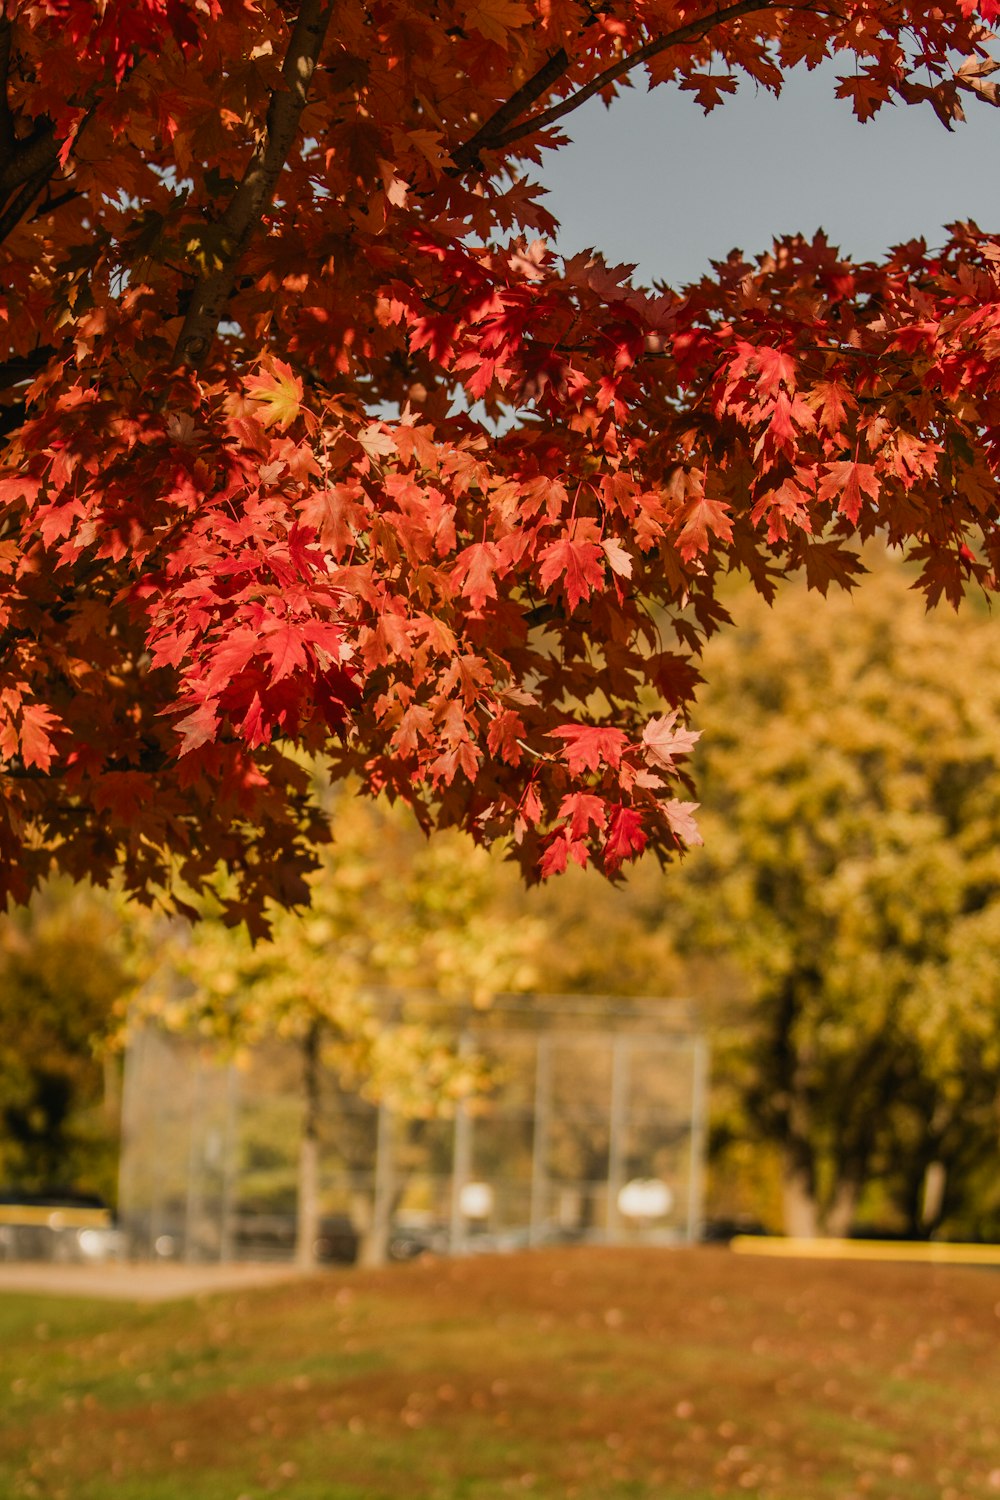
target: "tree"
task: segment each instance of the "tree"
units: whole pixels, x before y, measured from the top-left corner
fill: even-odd
[[[392,1025],[375,1003],[380,989],[405,989],[425,999],[434,996],[484,1005],[495,992],[531,988],[545,931],[542,920],[511,906],[513,875],[456,833],[426,845],[414,820],[402,809],[346,797],[335,815],[337,838],[311,879],[309,914],[273,910],[270,939],[252,945],[245,928],[229,930],[219,918],[222,902],[212,902],[195,929],[180,921],[149,943],[145,975],[132,1012],[132,1022],[153,1019],[171,1029],[243,1047],[278,1038],[301,1048],[303,1105],[298,1174],[298,1254],[303,1263],[311,1264],[320,1215],[319,1176],[324,1072],[332,1072],[366,1097],[386,1103],[404,1120],[450,1111],[482,1082],[480,1060],[459,1054],[452,1027],[425,1013],[411,1015],[404,1004]],[[366,1253],[378,1259],[387,1224],[370,1225]],[[368,1167],[371,1142],[364,1139],[358,1171]]]
[[[877,1182],[902,1228],[921,1233],[948,1219],[981,1229],[997,1202],[970,1202],[969,1181],[998,1155],[1000,997],[995,983],[1000,951],[1000,648],[993,620],[971,609],[928,617],[902,569],[884,560],[876,565],[877,587],[812,608],[801,588],[782,590],[772,610],[748,596],[738,602],[739,631],[714,642],[708,659],[712,688],[701,707],[706,733],[700,772],[706,795],[706,845],[686,870],[680,898],[692,924],[681,940],[737,961],[745,976],[749,1006],[733,1010],[728,1070],[742,1102],[733,1131],[776,1146],[782,1161],[786,1226],[792,1233],[847,1232],[865,1190]],[[928,1167],[947,1171],[945,1195],[936,1206],[924,1201]]]
[[[664,922],[662,873],[648,861],[630,872],[628,880],[611,890],[594,868],[567,870],[565,878],[523,892],[519,908],[527,916],[542,924],[543,939],[535,957],[538,989],[551,994],[615,996],[671,997],[688,992],[689,975],[676,956],[676,935],[671,924]]]
[[[878,264],[849,265],[824,238],[786,238],[754,262],[735,252],[694,287],[643,291],[594,252],[561,262],[544,241],[554,227],[529,173],[587,97],[612,98],[636,74],[693,92],[708,111],[744,81],[778,92],[789,68],[840,59],[839,93],[863,121],[888,104],[930,105],[950,129],[969,99],[1000,102],[990,51],[997,0],[940,3],[718,0],[441,0],[9,0],[0,27],[0,243],[3,283],[0,727],[2,891],[21,900],[51,865],[102,879],[118,863],[131,893],[208,882],[220,860],[231,871],[230,919],[301,899],[325,829],[295,747],[327,754],[332,772],[411,803],[426,828],[461,826],[483,843],[503,840],[531,878],[595,859],[610,877],[645,847],[667,862],[699,837],[683,794],[688,714],[702,644],[725,617],[718,579],[738,567],[767,595],[777,574],[803,569],[814,587],[853,583],[859,564],[850,539],[880,531],[920,560],[927,597],[957,599],[970,580],[993,590],[997,557],[998,242],[971,224],[954,227],[940,250],[912,241]]]
[[[116,1191],[117,1077],[113,1060],[100,1052],[120,1023],[119,1008],[129,990],[128,962],[117,910],[110,899],[88,887],[71,888],[65,880],[46,884],[26,908],[0,918],[0,1182],[31,1192],[71,1187],[99,1192],[113,1200]]]

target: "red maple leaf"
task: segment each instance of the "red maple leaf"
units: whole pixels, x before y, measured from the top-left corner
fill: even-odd
[[[685,561],[689,561],[698,554],[708,549],[710,532],[725,542],[731,542],[733,530],[728,503],[702,495],[687,503],[680,512],[678,518],[682,523],[677,539],[678,549]]]
[[[220,718],[215,704],[209,699],[198,705],[182,718],[177,721],[175,727],[181,738],[180,754],[185,755],[205,744],[214,741],[219,728]]]
[[[497,567],[497,549],[493,544],[477,543],[466,548],[457,556],[452,576],[455,583],[472,604],[474,609],[480,610],[488,599],[497,599],[497,587],[494,575]]]
[[[583,793],[576,793],[563,799],[559,807],[559,817],[568,820],[570,837],[573,841],[587,837],[591,826],[603,830],[607,817],[606,803],[600,797]]]
[[[837,509],[853,524],[857,522],[866,494],[873,503],[877,503],[880,492],[879,476],[873,466],[857,462],[843,461],[828,464],[819,484],[818,497],[821,501],[837,499]]]
[[[19,731],[21,755],[26,767],[36,767],[43,772],[48,772],[57,752],[50,732],[61,727],[59,717],[41,704],[30,703],[23,706]]]
[[[262,641],[263,648],[270,659],[272,680],[276,682],[305,666],[307,657],[302,631],[289,621],[270,621]]]
[[[586,843],[566,832],[559,832],[547,843],[540,862],[539,872],[543,880],[557,874],[563,873],[571,860],[584,869],[589,861],[589,853]]]
[[[539,575],[542,586],[546,589],[558,584],[572,610],[589,597],[593,590],[606,586],[603,564],[604,554],[599,543],[592,540],[577,540],[569,533],[565,533],[560,539],[544,548],[539,555]]]
[[[689,848],[702,846],[703,840],[694,815],[700,804],[672,799],[663,804],[663,812],[673,834],[682,846]]]
[[[599,726],[570,724],[549,731],[550,735],[563,741],[562,757],[572,772],[600,769],[602,765],[617,767],[629,739],[624,732],[618,729]]]
[[[622,864],[642,852],[648,840],[641,816],[634,808],[618,803],[611,810],[607,836],[603,848],[603,867],[610,873],[615,873]]]
[[[701,736],[698,732],[689,730],[679,724],[679,715],[675,712],[651,720],[644,729],[642,739],[647,761],[668,771],[674,771],[675,757],[688,755]]]

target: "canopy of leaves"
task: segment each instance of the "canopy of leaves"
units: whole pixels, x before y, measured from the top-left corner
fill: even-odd
[[[843,98],[862,120],[888,104],[929,105],[950,128],[968,101],[998,102],[990,52],[996,0],[914,3],[637,0],[626,6],[561,0],[178,0],[9,0],[0,19],[0,520],[0,864],[3,893],[22,899],[50,864],[101,878],[119,861],[134,893],[180,878],[197,890],[223,860],[235,881],[232,915],[303,899],[315,841],[325,836],[296,747],[327,754],[333,772],[412,803],[425,827],[460,825],[482,843],[505,839],[529,877],[596,860],[610,876],[646,847],[665,861],[698,839],[681,783],[697,654],[724,614],[717,579],[739,566],[767,593],[775,574],[803,567],[815,587],[851,583],[858,564],[848,539],[878,530],[919,557],[928,598],[957,597],[970,577],[992,590],[997,556],[999,243],[970,225],[955,227],[940,251],[910,242],[881,265],[848,265],[825,240],[786,239],[756,262],[734,255],[694,287],[643,292],[594,253],[561,262],[545,244],[554,227],[529,174],[578,104],[597,93],[609,102],[631,73],[692,92],[710,110],[741,81],[778,92],[788,68],[837,59]]]
[[[945,1211],[963,1201],[963,1178],[996,1156],[996,1102],[1000,1088],[1000,1003],[995,982],[1000,956],[1000,645],[993,619],[973,610],[926,616],[902,568],[877,563],[877,588],[812,605],[802,589],[783,589],[773,609],[746,595],[738,603],[739,630],[715,641],[708,656],[712,686],[702,705],[706,848],[691,859],[679,892],[690,924],[681,941],[736,959],[746,979],[753,1011],[733,1032],[743,1115],[732,1127],[781,1147],[789,1179],[796,1176],[822,1214],[852,1211],[860,1189],[881,1175],[902,1221],[919,1225],[921,1183],[929,1161],[942,1160],[953,1172]]]

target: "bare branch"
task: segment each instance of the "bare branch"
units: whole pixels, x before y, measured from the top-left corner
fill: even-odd
[[[569,65],[569,56],[564,48],[559,48],[485,123],[470,139],[453,154],[456,173],[460,173],[472,166],[481,166],[478,157],[480,147],[488,144],[513,125],[522,114],[538,99],[544,96]],[[588,17],[581,29],[581,36],[598,18],[598,8],[587,0]]]
[[[78,188],[69,188],[53,197],[47,197],[43,203],[39,204],[32,217],[32,222],[38,219],[54,213],[62,206],[67,203],[78,199],[84,196]]]
[[[0,243],[16,227],[38,195],[49,183],[58,166],[60,149],[52,122],[42,118],[31,135],[19,140],[12,136],[9,150],[0,146],[0,203],[6,204],[0,217]],[[96,90],[90,88],[81,101],[83,112],[73,136],[73,147],[93,117],[97,106]],[[5,106],[5,94],[0,84],[0,117]],[[0,67],[3,62],[2,24],[0,26]],[[8,110],[8,124],[13,132]],[[0,138],[4,127],[0,123]],[[59,201],[66,201],[65,194]]]
[[[283,90],[272,94],[264,130],[221,220],[222,246],[218,268],[200,277],[194,288],[175,350],[176,362],[196,367],[208,354],[233,287],[238,263],[272,200],[276,185],[295,138],[313,75],[333,12],[333,0],[303,0],[282,67]]]

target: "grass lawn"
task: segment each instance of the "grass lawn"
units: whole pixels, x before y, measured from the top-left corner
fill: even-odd
[[[499,1258],[425,1261],[380,1272],[340,1272],[264,1290],[149,1307],[9,1294],[0,1298],[0,1497],[52,1500],[289,1500],[563,1500],[692,1500],[735,1496],[805,1500],[1000,1500],[1000,1274],[935,1267],[749,1260],[711,1249],[672,1252],[570,1249]]]

